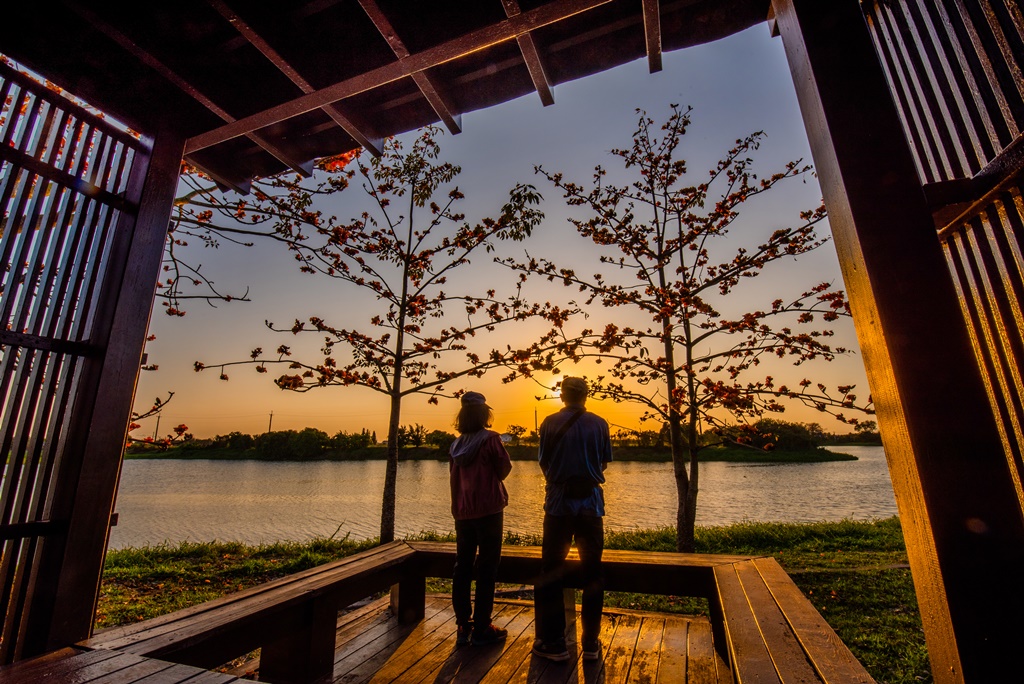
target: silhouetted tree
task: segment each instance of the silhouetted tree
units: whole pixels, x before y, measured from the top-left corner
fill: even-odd
[[[518,445],[523,435],[525,435],[527,431],[525,427],[513,424],[506,427],[506,432],[511,438],[511,443],[514,445]]]
[[[568,206],[584,209],[586,218],[569,218],[579,235],[607,252],[599,258],[605,271],[581,273],[546,258],[504,259],[500,261],[526,277],[559,282],[582,293],[584,308],[629,309],[601,327],[574,332],[554,328],[529,359],[515,366],[511,377],[557,369],[560,364],[590,359],[606,364],[608,372],[592,380],[592,395],[644,406],[644,419],[667,423],[678,498],[677,549],[693,552],[698,486],[698,459],[702,432],[723,427],[728,417],[748,424],[766,412],[784,411],[783,399],[795,399],[854,423],[836,410],[856,406],[852,385],[833,391],[806,379],[793,388],[778,384],[772,376],[750,377],[764,358],[788,359],[798,366],[817,359],[830,360],[847,350],[828,346],[832,330],[811,328],[816,319],[831,322],[848,313],[844,292],[826,283],[816,284],[794,298],[769,300],[766,307],[730,317],[719,312],[725,301],[736,308],[735,291],[776,261],[791,260],[824,244],[814,229],[826,216],[824,208],[803,212],[793,226],[769,230],[761,243],[749,249],[724,241],[745,203],[787,180],[804,176],[810,169],[795,161],[769,177],[757,179],[748,155],[758,148],[761,132],[740,139],[707,176],[691,183],[679,147],[690,122],[689,113],[674,105],[660,132],[652,119],[638,110],[639,122],[630,147],[610,152],[635,181],[622,186],[608,181],[605,168],[598,166],[588,187],[565,180],[562,174],[536,170],[562,192]],[[634,319],[647,322],[634,327],[622,322]]]
[[[503,366],[522,352],[509,347],[482,355],[468,346],[470,339],[504,324],[540,315],[555,323],[569,314],[551,306],[525,304],[518,292],[501,299],[492,288],[457,296],[445,290],[449,277],[478,253],[490,252],[502,240],[523,240],[544,217],[536,207],[541,197],[531,185],[515,185],[497,217],[470,224],[455,208],[464,195],[452,184],[462,169],[456,165],[439,161],[438,129],[430,127],[414,140],[407,153],[396,139],[388,142],[381,157],[367,162],[360,156],[346,162],[344,179],[333,182],[341,190],[356,173],[376,209],[346,221],[324,216],[312,206],[314,197],[290,186],[283,188],[273,238],[287,244],[304,271],[324,273],[349,287],[347,298],[362,289],[379,308],[367,328],[334,326],[320,315],[282,329],[268,322],[270,329],[295,335],[314,334],[323,338],[323,357],[318,361],[293,360],[291,347],[281,344],[274,359],[264,359],[262,347],[252,351],[247,361],[212,364],[196,363],[196,371],[215,365],[226,380],[225,366],[252,363],[260,373],[278,363],[288,370],[274,379],[281,389],[300,392],[330,386],[361,386],[385,394],[390,400],[387,459],[380,532],[382,543],[394,539],[395,495],[402,400],[412,394],[424,394],[430,402],[462,393],[445,389],[451,381],[464,376],[481,377],[489,368]]]

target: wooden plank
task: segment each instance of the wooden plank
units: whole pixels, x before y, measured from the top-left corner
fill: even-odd
[[[606,684],[612,684],[616,682],[626,682],[628,677],[640,631],[641,618],[633,615],[615,615],[613,619],[615,623],[615,630],[610,640],[605,643],[606,653],[604,657],[604,676]]]
[[[193,667],[179,664],[170,664],[168,668],[144,677],[134,680],[125,680],[122,684],[195,684],[198,680],[209,683],[218,682],[236,682],[240,680],[229,675],[201,670]]]
[[[475,681],[479,678],[464,672],[464,667],[476,659],[485,658],[478,665],[485,673],[493,661],[501,657],[505,643],[497,643],[486,646],[472,646],[460,647],[456,645],[456,633],[453,622],[451,633],[437,635],[444,638],[411,668],[392,680],[397,684],[417,684],[424,681],[438,682],[449,681],[457,675],[461,681]],[[506,605],[497,606],[491,620],[496,626],[505,627],[522,611],[522,606]]]
[[[660,5],[659,0],[643,0],[643,15],[646,49],[650,73],[660,72],[662,68],[662,45],[660,15]]]
[[[688,677],[688,633],[690,629],[691,622],[685,619],[672,617],[666,617],[662,635],[661,651],[657,673],[656,682],[666,684],[689,681],[694,682],[707,681]]]
[[[387,597],[376,600],[360,610],[358,615],[355,619],[350,615],[339,615],[338,623],[336,631],[336,642],[339,646],[338,653],[347,644],[365,634],[368,630],[373,629],[383,622],[387,622],[392,617]],[[428,600],[428,611],[431,604]]]
[[[21,682],[38,680],[60,682],[65,681],[84,684],[145,662],[145,660],[137,656],[118,652],[109,652],[90,657],[91,654],[83,654],[49,664],[42,668],[19,674],[12,679],[0,681]]]
[[[61,667],[69,667],[68,663],[77,658],[100,658],[111,657],[114,653],[98,652],[90,655],[91,652],[72,648],[63,648],[36,657],[22,660],[12,664],[0,666],[0,684],[6,684],[14,682],[27,680],[38,672],[59,663]]]
[[[848,682],[862,684],[874,683],[872,678],[802,592],[773,558],[756,559],[754,563],[783,613],[795,632],[804,650],[823,680],[827,682]]]
[[[657,680],[660,667],[660,659],[665,628],[665,618],[658,616],[647,616],[642,619],[639,636],[636,643],[633,659],[627,680],[628,684],[654,684]]]
[[[375,616],[372,624],[367,624],[361,632],[354,632],[348,635],[338,637],[339,648],[336,652],[335,663],[335,676],[341,676],[371,657],[386,650],[390,646],[404,639],[413,629],[414,625],[400,625],[384,601],[384,610]],[[448,606],[448,602],[436,599],[428,601],[424,620],[430,620]]]
[[[543,61],[531,34],[527,33],[517,37],[517,42],[534,86],[544,106],[552,105],[554,101],[551,83],[546,73]],[[521,14],[521,8],[517,0],[501,0],[508,18]]]
[[[604,549],[601,562],[607,561],[613,563],[630,563],[645,566],[690,567],[712,567],[751,559],[758,556],[731,554],[712,554],[640,551],[612,549]],[[427,556],[435,554],[454,557],[456,545],[452,542],[433,542],[411,541],[407,544],[413,549]],[[541,546],[503,546],[502,559],[541,559]],[[574,551],[570,557],[579,558]]]
[[[726,635],[728,640],[729,663],[738,682],[752,681],[767,684],[782,684],[767,648],[759,632],[756,618],[744,594],[742,585],[733,566],[722,566],[714,570],[715,577],[723,609]]]
[[[144,659],[139,662],[118,671],[98,677],[89,681],[89,684],[133,684],[155,674],[160,673],[175,665],[169,662],[153,659]],[[195,675],[198,671],[189,667],[189,676]]]
[[[413,630],[413,626],[398,624],[397,620],[391,619],[382,622],[375,626],[364,642],[353,644],[353,650],[347,653],[335,663],[334,678],[336,682],[359,682],[366,681],[386,662],[408,637]]]
[[[373,658],[365,661],[336,682],[361,682],[365,681],[390,682],[415,663],[424,652],[424,644],[442,639],[442,635],[447,634],[448,630],[454,631],[454,613],[450,605],[431,617],[414,626],[403,639],[398,642],[395,648],[390,647]]]
[[[452,611],[451,618],[424,638],[414,641],[410,638],[388,663],[388,667],[377,674],[387,677],[382,680],[376,678],[370,681],[386,681],[407,684],[415,684],[425,679],[426,674],[442,666],[450,655],[457,651],[456,640],[457,628]]]
[[[752,562],[735,564],[736,574],[743,586],[743,590],[752,609],[760,634],[768,649],[769,653],[782,680],[788,684],[820,684],[821,680],[810,663],[790,625],[776,603],[757,568]]]
[[[226,684],[232,682],[244,681],[236,677],[219,672],[205,671],[186,680],[187,684]]]
[[[477,647],[459,648],[447,659],[443,665],[432,672],[422,681],[441,682],[479,682],[489,674],[499,663],[507,658],[516,641],[525,633],[532,643],[533,632],[532,627],[534,623],[531,610],[523,606],[506,604],[494,615],[493,623],[508,630],[508,636],[503,643]]]
[[[687,656],[687,682],[719,682],[732,684],[733,680],[731,671],[725,663],[713,643],[713,631],[709,622],[705,620],[693,620],[688,623],[687,640],[685,645]]]
[[[520,633],[514,637],[511,630],[500,659],[480,679],[481,684],[505,684],[515,680],[516,674],[522,672],[520,681],[526,681],[531,662],[541,660],[532,656],[532,649],[535,638],[535,616],[532,608],[526,608],[517,616],[525,625]]]
[[[359,607],[345,612],[339,612],[336,628],[336,638],[339,644],[349,640],[353,634],[360,634],[365,630],[367,625],[376,622],[382,612],[389,610],[389,604],[387,599],[378,598]]]

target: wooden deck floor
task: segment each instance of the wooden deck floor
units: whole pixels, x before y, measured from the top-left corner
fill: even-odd
[[[455,645],[455,619],[448,596],[427,596],[425,619],[414,625],[400,626],[388,609],[386,598],[340,617],[337,634],[334,682],[338,684],[409,682],[565,683],[632,682],[674,682],[690,684],[715,684],[732,680],[713,648],[710,622],[706,619],[652,613],[606,610],[602,623],[603,659],[595,662],[584,662],[578,657],[562,664],[531,656],[534,633],[534,612],[531,604],[522,601],[496,602],[493,623],[510,630],[506,643],[476,647]],[[231,673],[241,675],[258,667],[258,660],[241,665]]]

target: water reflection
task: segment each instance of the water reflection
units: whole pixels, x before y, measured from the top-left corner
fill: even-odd
[[[302,541],[335,533],[361,539],[378,534],[384,462],[345,462],[284,463],[241,461],[130,460],[124,464],[117,506],[120,521],[111,533],[111,547],[150,545],[166,542],[228,540],[254,544],[284,540]],[[797,522],[849,519],[867,520],[895,515],[896,508],[884,454],[880,447],[843,447],[843,451],[857,455],[861,460],[814,464],[747,465],[720,463],[701,464],[698,525],[719,525],[742,521]],[[606,528],[616,530],[674,525],[676,500],[671,464],[616,462],[609,467],[606,489]],[[397,491],[396,535],[452,530],[446,462],[421,461],[400,463]],[[511,501],[506,513],[506,528],[526,534],[540,534],[544,482],[533,462],[516,462],[507,483]]]

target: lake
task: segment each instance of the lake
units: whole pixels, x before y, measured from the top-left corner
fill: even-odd
[[[291,462],[137,459],[124,462],[116,508],[120,521],[111,531],[110,548],[194,541],[239,541],[249,544],[308,540],[317,536],[346,535],[359,540],[378,535],[385,462],[381,461],[343,462]],[[701,464],[697,523],[703,527],[746,521],[773,522],[805,522],[876,519],[896,515],[896,506],[882,447],[853,446],[836,449],[857,456],[859,460],[809,464],[735,464],[715,462]],[[606,530],[674,526],[676,499],[671,463],[614,462],[606,473]],[[452,529],[447,462],[409,461],[400,463],[397,490],[396,536]],[[505,514],[505,529],[528,534],[541,534],[543,479],[536,463],[516,461],[506,484],[511,500]]]

